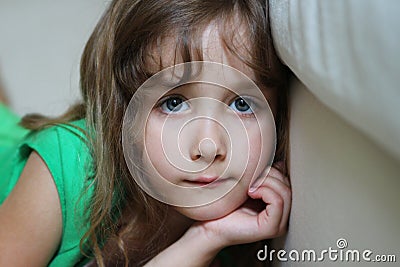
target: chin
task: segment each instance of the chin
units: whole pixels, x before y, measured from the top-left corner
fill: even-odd
[[[176,210],[183,215],[191,219],[198,221],[205,221],[217,219],[225,216],[229,214],[243,204],[246,199],[242,199],[234,201],[228,197],[223,198],[209,204],[197,207],[183,208],[185,207],[176,207]]]

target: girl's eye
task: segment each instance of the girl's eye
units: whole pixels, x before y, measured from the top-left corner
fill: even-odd
[[[237,98],[230,104],[230,108],[231,108],[236,112],[243,114],[252,114],[253,112],[253,110],[251,106],[252,105],[252,101],[243,99],[244,98]]]
[[[176,96],[172,96],[163,101],[160,106],[161,111],[168,114],[171,113],[176,113],[186,111],[188,108],[189,110],[189,105],[187,103],[182,97]]]

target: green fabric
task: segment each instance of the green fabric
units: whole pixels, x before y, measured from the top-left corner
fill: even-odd
[[[28,131],[21,127],[17,125],[20,120],[18,116],[11,112],[11,110],[5,106],[0,102],[0,155],[4,153],[7,150],[14,146],[18,142],[19,142]]]
[[[84,218],[87,210],[87,204],[91,196],[92,190],[82,194],[87,184],[90,179],[85,179],[92,176],[91,160],[88,148],[85,143],[85,139],[84,134],[73,126],[85,129],[86,127],[84,119],[67,125],[59,125],[50,127],[40,131],[29,132],[28,134],[9,137],[8,140],[14,141],[4,142],[3,149],[0,150],[0,203],[2,203],[16,183],[26,163],[28,157],[32,150],[35,150],[44,160],[52,175],[58,191],[62,211],[63,231],[60,246],[49,266],[73,266],[83,259],[79,248],[80,240],[87,229]],[[16,125],[6,125],[11,129],[15,129]],[[19,128],[17,132],[21,131],[25,132]],[[13,147],[8,145],[15,143]],[[5,129],[3,124],[0,128]],[[10,121],[16,119],[8,118]],[[19,142],[15,140],[20,138]]]

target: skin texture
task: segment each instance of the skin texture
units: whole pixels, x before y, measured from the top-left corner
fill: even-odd
[[[248,188],[253,177],[260,175],[261,168],[257,168],[259,161],[264,167],[271,153],[264,147],[262,151],[262,131],[264,127],[259,127],[259,124],[268,126],[266,116],[256,116],[245,107],[245,112],[239,112],[235,106],[240,99],[230,91],[220,88],[209,88],[198,85],[191,85],[174,91],[169,95],[173,101],[182,98],[190,100],[182,104],[182,111],[175,111],[171,114],[164,104],[154,109],[149,116],[146,131],[146,147],[151,164],[146,164],[150,169],[153,165],[160,177],[157,179],[165,179],[176,185],[190,187],[202,186],[201,179],[220,177],[215,185],[208,189],[202,189],[201,195],[208,194],[211,190],[222,196],[227,190],[223,190],[233,186],[233,190],[219,200],[200,208],[177,208],[183,215],[196,220],[207,220],[225,216],[245,202]],[[193,173],[177,168],[172,164],[192,165],[201,169],[205,166],[203,171]],[[208,117],[191,121],[191,119],[200,115]],[[231,125],[229,132],[221,125]],[[151,177],[157,177],[156,173],[149,170]],[[197,196],[188,193],[188,200]],[[182,129],[179,136],[174,129]],[[174,147],[170,144],[175,142],[179,144]],[[207,112],[196,112],[199,110],[206,110]],[[161,193],[166,189],[160,188]]]
[[[254,113],[249,111],[241,112],[236,109],[234,103],[238,96],[226,89],[205,84],[189,84],[170,91],[155,105],[147,120],[145,135],[145,147],[149,156],[142,161],[151,177],[158,177],[180,186],[196,187],[200,185],[189,181],[195,181],[202,177],[216,177],[229,178],[221,185],[217,185],[212,190],[217,191],[228,183],[232,184],[240,180],[230,193],[212,204],[196,208],[175,208],[184,216],[197,220],[209,220],[225,216],[243,204],[248,198],[247,192],[252,178],[259,175],[261,171],[257,166],[259,162],[265,167],[269,155],[267,149],[260,150],[262,142],[262,131],[267,133],[266,128],[271,128],[268,124],[265,114],[258,114],[256,118]],[[211,23],[205,30],[202,37],[203,47],[203,60],[221,63],[234,67],[255,81],[255,74],[248,66],[226,50],[220,42],[218,29]],[[168,66],[174,64],[174,48],[167,39],[161,49],[162,51],[161,61]],[[164,99],[168,98],[188,100],[187,104],[183,103],[179,111],[172,111],[168,109]],[[178,165],[187,161],[194,166],[208,166],[204,171],[192,173],[182,170],[173,165]],[[261,88],[264,97],[269,101],[272,108],[276,110],[276,90]],[[222,120],[222,124],[238,125],[229,133],[217,122]],[[214,119],[201,119],[184,124],[199,115]],[[179,143],[177,147],[168,150],[169,143]],[[180,137],[176,136],[175,128],[181,128]],[[241,131],[245,133],[236,138],[234,137]],[[158,190],[165,192],[165,187]],[[189,194],[188,198],[194,196]]]
[[[45,163],[36,152],[32,152],[22,173],[14,189],[6,200],[0,207],[0,266],[27,266],[27,262],[31,266],[46,266],[58,247],[62,232],[62,217],[60,203],[57,190],[50,173]]]

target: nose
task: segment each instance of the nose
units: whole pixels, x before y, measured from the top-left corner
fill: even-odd
[[[190,157],[193,161],[200,160],[207,161],[205,162],[209,163],[216,161],[222,161],[226,158],[227,152],[227,142],[229,142],[227,134],[223,127],[218,123],[211,119],[201,119],[197,121],[195,134],[192,139],[192,143],[190,147]]]

